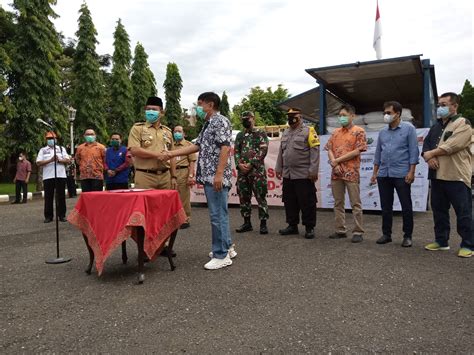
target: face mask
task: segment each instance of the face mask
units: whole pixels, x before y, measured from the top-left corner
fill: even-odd
[[[196,109],[196,114],[200,119],[204,119],[206,117],[206,113],[203,109],[202,106],[197,106]]]
[[[95,142],[96,138],[95,136],[87,135],[86,137],[85,135],[85,140],[87,143],[91,143]]]
[[[344,127],[348,125],[349,123],[349,117],[345,116],[339,116],[338,119],[339,123]]]
[[[120,142],[116,140],[111,140],[110,143],[111,146],[114,147],[118,147],[120,144]]]
[[[159,113],[158,111],[150,110],[146,110],[145,113],[145,117],[148,123],[154,123],[158,121],[159,117]]]
[[[441,106],[437,108],[437,117],[440,118],[444,118],[448,116],[449,114],[449,108],[446,106]]]
[[[389,124],[393,122],[394,120],[395,115],[393,115],[385,114],[383,118],[385,123],[388,123]]]
[[[23,161],[24,158],[20,156],[18,159],[21,161]]]
[[[177,141],[179,141],[183,139],[183,134],[180,132],[174,132],[174,139]]]
[[[51,147],[53,147],[55,142],[54,139],[47,139],[47,145]]]
[[[243,127],[247,129],[251,128],[251,124],[250,120],[243,120],[242,123]]]

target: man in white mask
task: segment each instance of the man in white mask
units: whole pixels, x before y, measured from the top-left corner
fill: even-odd
[[[389,125],[380,131],[378,138],[374,161],[374,169],[371,184],[378,184],[382,213],[382,237],[377,240],[376,244],[384,244],[392,242],[392,231],[394,191],[395,189],[402,207],[403,225],[403,236],[402,247],[412,247],[413,213],[411,195],[411,185],[415,178],[415,169],[419,159],[419,154],[416,130],[412,124],[401,121],[402,105],[395,101],[384,102],[384,121]]]

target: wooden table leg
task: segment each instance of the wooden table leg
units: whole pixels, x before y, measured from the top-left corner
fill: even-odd
[[[139,284],[143,284],[145,277],[143,268],[144,264],[144,229],[141,227],[136,227],[137,235],[138,259],[138,282]]]
[[[126,241],[123,241],[121,246],[122,248],[122,260],[123,264],[127,264],[128,259],[126,247]]]
[[[169,243],[167,249],[167,255],[168,259],[171,269],[171,271],[174,271],[176,267],[175,266],[173,260],[172,253],[173,255],[173,247],[177,234],[178,230],[175,230],[171,235],[169,241]]]
[[[93,251],[88,242],[88,241],[87,237],[83,234],[82,234],[88,250],[89,254],[89,263],[87,268],[85,271],[89,276],[91,273],[92,268],[94,259],[94,255]]]

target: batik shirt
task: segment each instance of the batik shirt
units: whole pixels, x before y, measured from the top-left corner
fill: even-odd
[[[201,184],[213,184],[219,162],[219,158],[222,146],[230,146],[232,134],[232,128],[229,119],[217,113],[215,113],[207,120],[198,137],[195,144],[199,146],[199,154],[196,173],[196,181]],[[231,183],[232,172],[231,171],[231,161],[229,155],[223,174],[223,186],[230,188],[232,184]]]

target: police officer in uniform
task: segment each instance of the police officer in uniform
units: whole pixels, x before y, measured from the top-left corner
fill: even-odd
[[[244,223],[240,227],[236,229],[237,234],[253,230],[251,222],[251,200],[253,191],[258,204],[260,224],[260,234],[267,234],[268,231],[266,222],[268,218],[268,207],[266,199],[267,189],[267,179],[264,161],[268,150],[268,138],[265,132],[261,130],[254,129],[255,120],[253,112],[247,111],[242,113],[242,123],[245,130],[237,134],[234,146],[234,156],[236,168],[238,172],[237,183],[237,191],[239,195],[240,203],[240,210],[241,214],[244,219]]]
[[[158,160],[159,154],[163,151],[169,151],[174,148],[172,132],[169,128],[160,124],[160,119],[163,114],[163,105],[162,100],[158,97],[149,97],[146,103],[145,110],[145,114],[146,122],[140,122],[133,125],[129,134],[128,143],[128,147],[131,153],[134,157],[135,175],[135,188],[141,188],[164,189],[177,189],[176,163],[174,159],[165,162]]]
[[[176,170],[178,190],[187,218],[186,222],[181,225],[181,229],[185,229],[190,227],[191,206],[190,199],[190,189],[194,182],[195,163],[197,159],[196,154],[192,153],[193,154],[179,156],[175,157],[176,161]],[[192,145],[192,143],[186,140],[184,131],[182,126],[176,126],[173,131],[174,145],[175,150]]]
[[[283,177],[283,200],[285,208],[287,227],[278,231],[282,235],[299,234],[298,227],[300,211],[302,215],[302,223],[306,228],[305,238],[310,239],[314,238],[314,228],[316,224],[316,205],[317,201],[315,183],[318,179],[319,161],[319,149],[320,143],[316,132],[313,127],[309,127],[303,126],[300,109],[292,108],[287,111],[289,128],[285,130],[282,136],[279,152],[275,169],[276,175],[279,180]]]

